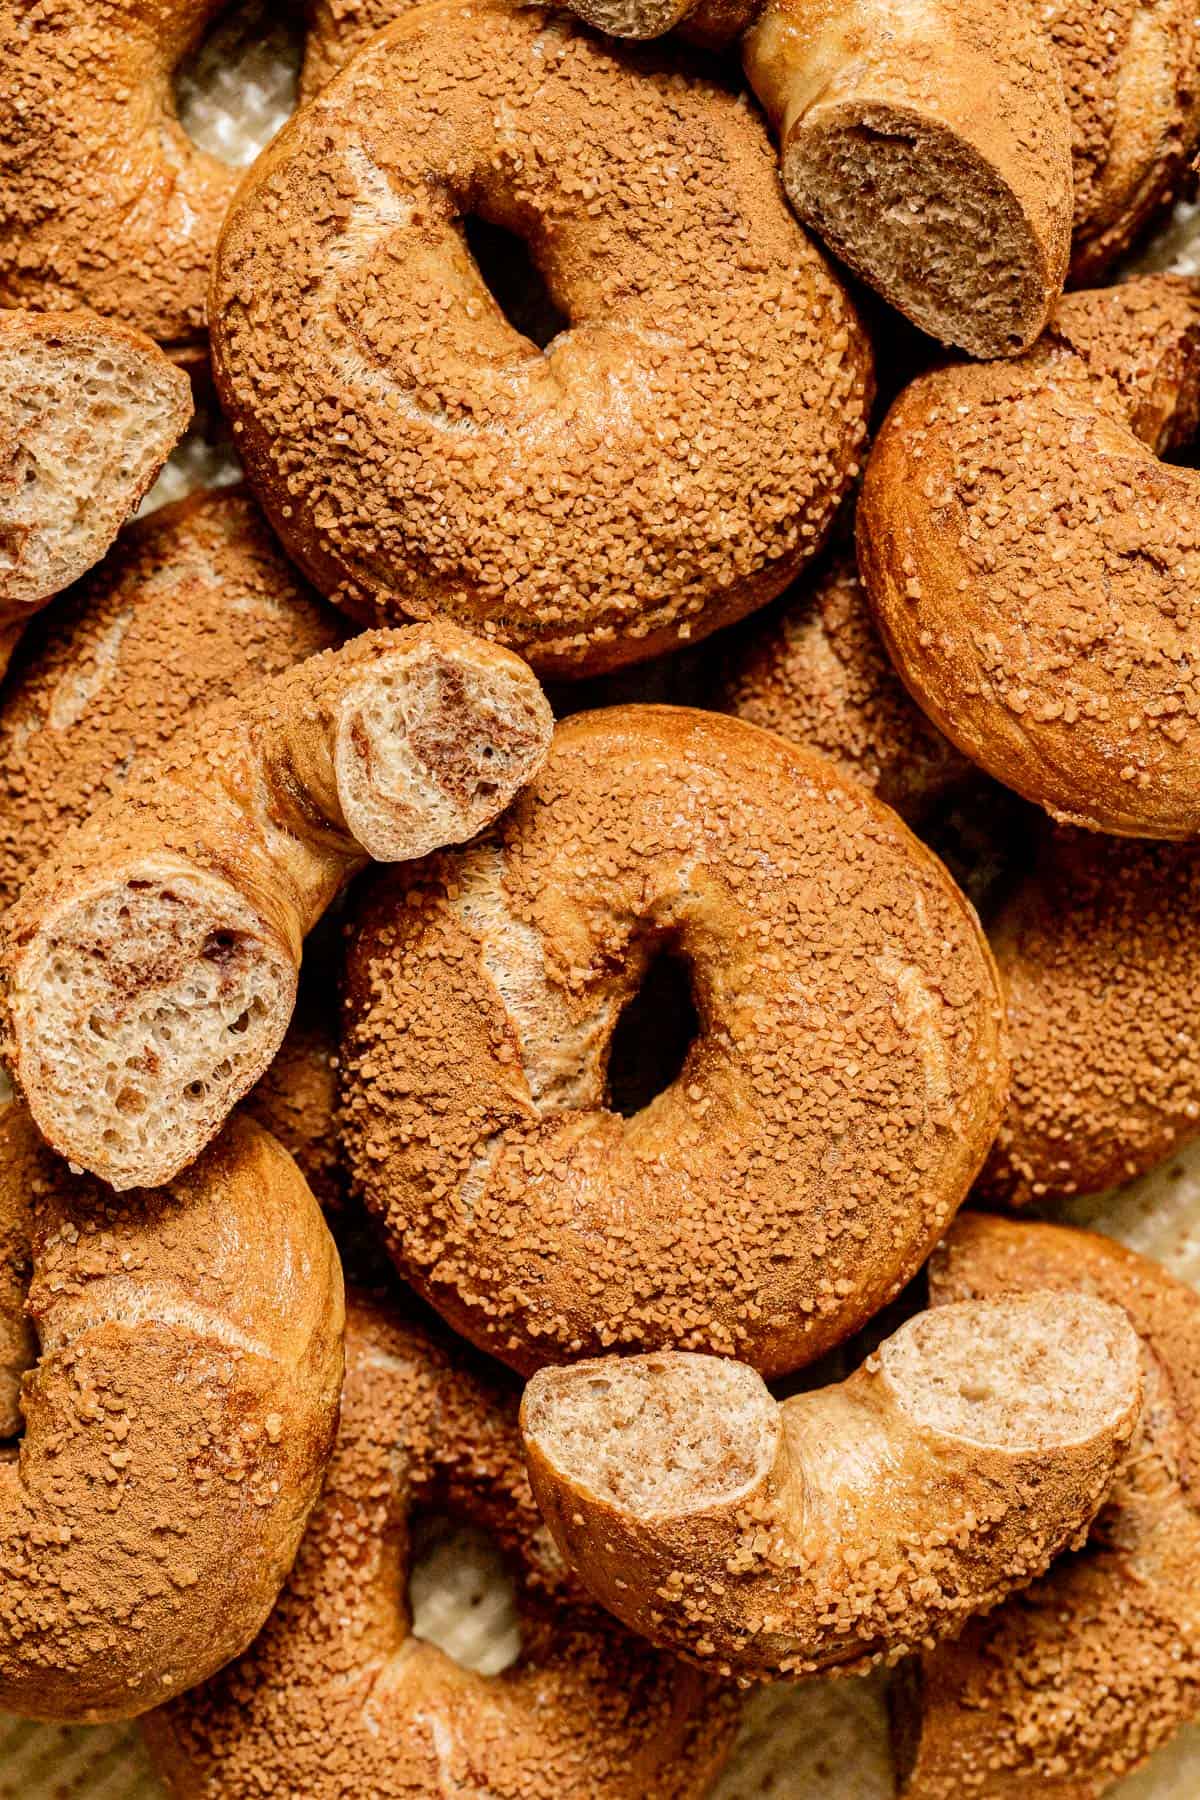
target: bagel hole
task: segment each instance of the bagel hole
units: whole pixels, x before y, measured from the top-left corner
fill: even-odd
[[[461,221],[465,240],[481,279],[507,321],[516,331],[543,351],[571,322],[557,307],[525,241],[516,233],[476,214],[467,214]]]
[[[660,948],[648,964],[640,986],[619,1015],[612,1037],[608,1064],[606,1103],[609,1110],[629,1119],[641,1111],[677,1080],[701,1028],[688,963],[673,947]]]
[[[483,1675],[498,1675],[517,1661],[522,1645],[515,1585],[497,1541],[483,1528],[437,1512],[416,1512],[411,1527],[412,1558],[408,1587],[408,1602],[414,1637],[439,1649],[461,1667]]]
[[[295,110],[305,35],[298,9],[279,0],[246,0],[224,9],[176,69],[174,79],[174,100],[181,127],[197,147],[233,168],[251,164]]]

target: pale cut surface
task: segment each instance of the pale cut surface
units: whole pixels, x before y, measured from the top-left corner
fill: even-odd
[[[28,1077],[38,1085],[43,1128],[69,1142],[76,1161],[101,1164],[114,1186],[138,1183],[147,1156],[154,1157],[163,1138],[186,1147],[191,1161],[233,1104],[269,1063],[283,1038],[295,1002],[296,971],[251,907],[226,882],[145,858],[136,872],[66,905],[35,939],[23,962],[20,980],[36,997],[37,1023]]]
[[[1081,1295],[1056,1294],[1052,1302],[1033,1310],[1022,1299],[919,1313],[881,1347],[878,1359],[900,1394],[906,1411],[917,1423],[961,1440],[1001,1448],[1050,1447],[1088,1438],[1104,1421],[1119,1414],[1129,1392],[1131,1340],[1122,1315]]]
[[[613,1362],[601,1372],[596,1364],[543,1370],[526,1393],[527,1430],[560,1478],[640,1519],[664,1518],[735,1500],[770,1470],[778,1442],[779,1410],[760,1378],[745,1366],[702,1356],[674,1355]],[[1089,1439],[1127,1407],[1136,1351],[1122,1313],[1078,1294],[946,1307],[916,1315],[878,1351],[878,1360],[910,1418],[921,1428],[970,1444],[1002,1449],[1049,1449]]]
[[[596,1368],[544,1370],[526,1401],[528,1427],[546,1456],[575,1483],[643,1518],[662,1516],[733,1498],[769,1469],[778,1441],[777,1408],[760,1377],[747,1366],[699,1355],[675,1354],[614,1363],[601,1374]]]
[[[189,381],[148,338],[87,315],[0,315],[0,601],[33,606],[67,586],[100,560],[126,518],[135,511],[192,416]]]

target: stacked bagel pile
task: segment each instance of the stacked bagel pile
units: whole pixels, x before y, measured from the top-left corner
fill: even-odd
[[[0,1113],[0,1711],[62,1725],[137,1720],[160,1784],[185,1800],[747,1800],[750,1793],[939,1800],[1194,1793],[1200,1763],[1200,1295],[1169,1266],[1167,1166],[1199,1131],[1200,492],[1183,456],[1200,423],[1200,283],[1112,273],[1184,191],[1200,138],[1200,20],[1184,1],[579,0],[578,15],[493,0],[310,0],[294,114],[240,178],[184,129],[205,83],[277,111],[264,45],[298,41],[295,9],[204,0],[0,0],[0,1052],[14,1091]],[[418,1597],[433,1520],[459,1579],[481,1532],[507,1571],[506,1642],[452,1657]],[[8,1791],[40,1800],[43,1777],[14,1751]],[[169,458],[176,499],[130,523]]]

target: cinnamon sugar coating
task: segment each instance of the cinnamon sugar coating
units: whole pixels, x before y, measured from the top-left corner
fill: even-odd
[[[750,632],[722,672],[715,703],[745,720],[824,753],[909,820],[917,819],[968,776],[973,766],[935,729],[907,693],[882,646],[851,552],[836,553],[814,577],[802,579],[777,613]]]
[[[0,10],[0,266],[0,306],[68,309],[83,304],[133,325],[175,351],[191,348],[204,339],[206,281],[218,227],[237,182],[236,173],[197,149],[174,116],[170,74],[225,0],[2,0]]]
[[[305,586],[281,552],[253,500],[243,492],[213,492],[165,508],[127,531],[102,567],[54,606],[53,614],[28,631],[0,699],[0,906],[12,903],[22,880],[94,806],[167,746],[178,730],[201,709],[342,641],[345,626]]]
[[[337,1046],[336,1003],[333,995],[313,990],[302,977],[297,1007],[281,1046],[264,1075],[246,1097],[243,1109],[281,1142],[295,1160],[327,1217],[334,1218],[343,1210],[345,1199],[337,1100]]]
[[[1157,458],[1195,432],[1200,404],[1200,283],[1152,277],[1062,300],[1046,334],[1029,354],[1006,365],[954,365],[921,378],[897,401],[874,445],[858,512],[859,564],[884,638],[903,680],[929,716],[964,753],[1058,819],[1121,835],[1183,838],[1200,831],[1200,664],[1190,595],[1200,580],[1200,477]]]
[[[1118,842],[1063,828],[1049,832],[1034,873],[998,918],[991,936],[1007,997],[1012,1086],[1008,1109],[980,1180],[990,1199],[1018,1205],[1101,1191],[1151,1169],[1200,1131],[1200,1052],[1194,1027],[1200,1004],[1200,846]]]
[[[1180,191],[1200,133],[1200,16],[1190,0],[1049,0],[1039,9],[1059,60],[1071,119],[1075,207],[1071,275],[1076,282],[1096,280],[1133,241],[1141,227]]]
[[[999,989],[976,919],[940,864],[877,802],[823,759],[735,719],[668,707],[617,707],[561,723],[544,769],[485,840],[374,885],[350,936],[343,1034],[344,1140],[351,1180],[385,1225],[398,1266],[462,1333],[522,1370],[615,1348],[710,1348],[777,1373],[809,1361],[866,1321],[916,1270],[962,1198],[994,1133],[1006,1090]],[[688,963],[700,1030],[675,1081],[630,1119],[606,1109],[606,1074],[613,1029],[657,951],[672,949]]]
[[[631,1637],[587,1597],[561,1564],[533,1503],[521,1457],[516,1393],[508,1384],[399,1314],[361,1299],[350,1305],[341,1425],[325,1491],[279,1604],[251,1650],[212,1681],[145,1720],[143,1730],[175,1800],[259,1800],[262,1793],[314,1800],[371,1795],[373,1800],[408,1800],[423,1794],[486,1792],[490,1800],[699,1800],[729,1745],[736,1716],[731,1694]],[[405,1598],[413,1508],[433,1505],[494,1534],[514,1575],[522,1635],[521,1658],[497,1678],[468,1672],[433,1645],[412,1639]]]
[[[492,3],[425,7],[397,21],[291,121],[242,190],[222,231],[210,302],[216,379],[250,478],[287,547],[323,591],[361,618],[379,621],[438,612],[516,647],[544,672],[584,673],[647,657],[743,615],[779,591],[821,543],[862,448],[871,381],[868,348],[843,289],[784,204],[764,130],[745,105],[681,63],[604,44],[562,17]],[[528,242],[556,305],[571,323],[543,352],[509,325],[478,273],[461,232],[465,214],[511,229]]]
[[[200,1162],[170,1186],[120,1201],[102,1185],[70,1174],[39,1138],[25,1110],[11,1104],[0,1118],[0,1204],[7,1234],[23,1240],[32,1270],[26,1308],[38,1335],[19,1394],[24,1430],[17,1458],[0,1460],[0,1706],[32,1718],[92,1720],[133,1716],[212,1673],[251,1641],[275,1600],[319,1491],[333,1439],[342,1366],[343,1301],[340,1268],[320,1213],[291,1159],[257,1125],[237,1118]],[[5,1286],[5,1324],[23,1297]]]
[[[1146,1398],[1138,1433],[1082,1553],[1061,1560],[1042,1581],[922,1658],[904,1693],[897,1737],[905,1800],[1028,1800],[1035,1792],[1066,1800],[1095,1800],[1200,1712],[1200,1515],[1195,1496],[1200,1454],[1200,1298],[1157,1265],[1093,1234],[1060,1227],[1011,1223],[970,1214],[959,1217],[930,1270],[934,1304],[1037,1288],[1094,1294],[1123,1307],[1141,1338]]]

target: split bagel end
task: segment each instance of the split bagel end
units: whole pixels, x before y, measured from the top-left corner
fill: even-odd
[[[203,718],[86,820],[32,876],[3,922],[3,1007],[11,1069],[44,1133],[68,1158],[121,1188],[161,1182],[188,1164],[267,1067],[281,1042],[293,1009],[302,940],[345,881],[372,857],[396,861],[472,835],[499,813],[544,757],[551,730],[550,708],[530,672],[516,657],[444,624],[370,634],[308,660]]]
[[[757,1374],[740,1364],[678,1353],[604,1359],[538,1372],[525,1391],[522,1421],[533,1492],[563,1554],[608,1609],[652,1641],[738,1677],[806,1676],[828,1669],[848,1673],[954,1631],[1036,1576],[1087,1528],[1136,1426],[1142,1396],[1136,1337],[1118,1308],[1089,1298],[1036,1295],[920,1314],[897,1331],[847,1382],[775,1403]]]
[[[963,1793],[987,1794],[989,1800],[1020,1800],[1043,1791],[1066,1800],[1098,1800],[1200,1711],[1200,1521],[1194,1486],[1200,1467],[1200,1297],[1156,1264],[1091,1233],[1051,1225],[1017,1223],[970,1214],[960,1216],[930,1268],[933,1307],[1052,1289],[1057,1302],[1084,1292],[1123,1307],[1140,1340],[1146,1393],[1139,1429],[1082,1550],[986,1618],[972,1621],[958,1640],[926,1650],[900,1684],[895,1716],[900,1788],[906,1800],[958,1800]]]

